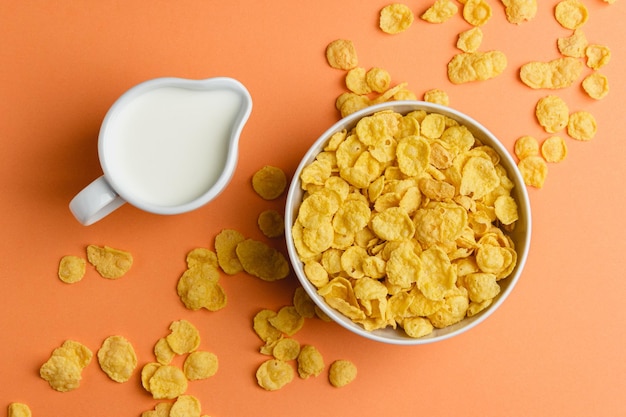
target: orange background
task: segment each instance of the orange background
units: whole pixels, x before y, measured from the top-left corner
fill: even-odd
[[[38,375],[38,368],[65,339],[74,338],[96,351],[106,337],[118,333],[134,343],[140,366],[153,360],[152,347],[174,320],[185,318],[201,329],[202,349],[213,351],[220,359],[219,373],[210,379],[190,383],[188,392],[200,398],[204,413],[213,416],[423,415],[440,416],[626,416],[626,359],[626,322],[624,264],[626,219],[623,101],[626,96],[626,4],[621,0],[610,6],[599,0],[585,0],[591,17],[583,28],[590,42],[609,45],[614,56],[602,71],[610,79],[611,93],[599,102],[586,97],[579,84],[557,92],[573,110],[587,109],[598,119],[598,135],[587,144],[566,138],[570,153],[564,162],[552,165],[544,189],[530,189],[534,223],[532,246],[526,269],[511,296],[496,313],[471,331],[444,342],[414,347],[390,346],[362,339],[334,324],[309,319],[296,339],[319,348],[328,363],[344,357],[358,365],[358,380],[341,390],[330,386],[325,373],[316,379],[296,380],[278,392],[267,392],[256,386],[254,371],[266,357],[257,352],[261,343],[250,327],[253,315],[262,308],[276,309],[291,302],[296,278],[269,284],[244,274],[220,279],[229,297],[228,307],[218,312],[185,310],[174,290],[188,251],[196,247],[212,247],[213,237],[223,228],[235,228],[251,238],[264,239],[256,227],[256,215],[267,207],[281,210],[285,199],[263,201],[250,189],[250,176],[265,164],[279,166],[291,175],[308,146],[338,118],[333,101],[343,90],[343,72],[327,67],[324,47],[337,37],[354,40],[362,67],[381,66],[390,71],[394,84],[405,81],[419,96],[431,87],[448,91],[452,106],[483,122],[511,151],[515,138],[529,133],[542,140],[548,136],[535,121],[533,110],[537,100],[549,92],[529,89],[518,80],[519,66],[529,61],[557,58],[556,39],[570,34],[553,19],[554,0],[540,2],[537,18],[518,26],[506,22],[501,2],[490,0],[494,17],[482,28],[485,35],[481,50],[501,49],[508,57],[508,69],[499,77],[486,82],[454,86],[447,80],[446,65],[453,55],[458,32],[470,28],[459,15],[438,26],[417,19],[407,32],[391,37],[377,29],[377,13],[387,2],[358,0],[302,2],[287,0],[262,1],[139,0],[0,1],[0,183],[1,207],[0,408],[16,400],[29,404],[35,416],[137,416],[157,403],[140,387],[139,368],[128,383],[111,382],[94,361],[85,369],[80,389],[66,393],[55,392]],[[196,79],[217,76],[231,76],[246,84],[255,102],[251,117],[242,134],[238,171],[227,189],[216,201],[192,213],[171,217],[147,214],[127,205],[94,226],[80,226],[67,209],[71,197],[101,173],[97,156],[97,136],[101,120],[116,98],[133,85],[161,75]],[[91,267],[81,282],[68,286],[56,277],[59,258],[68,254],[83,255],[87,244],[107,245],[131,251],[136,261],[131,271],[119,281],[103,280]],[[409,1],[412,10],[421,14],[431,2]],[[284,251],[281,239],[269,242]]]

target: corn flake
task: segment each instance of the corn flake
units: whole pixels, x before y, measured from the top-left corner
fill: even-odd
[[[265,200],[273,200],[279,197],[285,190],[287,182],[286,176],[283,170],[277,167],[266,165],[255,173],[252,178],[252,185],[255,192]]]
[[[469,23],[474,26],[481,26],[487,23],[487,21],[491,18],[492,14],[492,10],[490,5],[484,0],[466,0],[464,4],[462,13],[465,20]]]
[[[567,125],[569,118],[569,109],[564,100],[557,96],[553,95],[549,95],[542,98],[537,102],[535,112],[538,121],[547,133],[555,133],[564,129]]]
[[[603,45],[592,44],[587,46],[585,50],[585,55],[587,58],[587,66],[592,69],[597,70],[605,66],[610,61],[611,55],[611,51],[608,47]]]
[[[189,381],[206,379],[216,374],[219,364],[217,356],[211,352],[203,351],[195,351],[186,356],[183,366],[183,371],[186,377]]]
[[[561,136],[553,136],[544,140],[541,146],[541,153],[544,158],[547,162],[555,163],[563,161],[566,158],[568,151],[567,145]]]
[[[330,66],[337,69],[345,70],[349,70],[356,67],[358,64],[358,57],[353,42],[349,40],[338,39],[329,43],[326,49],[326,57]]]
[[[206,248],[195,248],[188,252],[186,257],[186,261],[188,268],[192,268],[206,264],[210,265],[216,268],[218,267],[218,262],[216,253]]]
[[[172,350],[177,354],[181,355],[195,351],[199,347],[200,341],[200,334],[196,327],[187,320],[182,319],[182,320],[172,322],[169,328],[171,332],[165,337]]]
[[[31,417],[32,415],[30,408],[27,404],[14,402],[9,404],[8,409],[8,417]]]
[[[444,91],[439,89],[432,89],[424,92],[424,101],[442,105],[447,106],[449,105],[449,98],[448,94]]]
[[[390,85],[391,79],[390,75],[388,71],[382,68],[374,67],[367,71],[366,76],[366,82],[369,88],[373,91],[379,93],[383,93],[388,90]]]
[[[259,337],[259,338],[265,342],[271,342],[279,340],[282,336],[282,332],[271,324],[269,320],[277,316],[277,313],[271,310],[267,309],[263,309],[256,314],[253,319],[253,328],[255,332]]]
[[[483,34],[482,30],[478,27],[474,27],[470,29],[460,33],[457,40],[456,47],[462,51],[467,53],[476,52],[479,48],[482,42],[483,38]]]
[[[581,58],[585,57],[585,51],[588,45],[588,41],[582,29],[576,29],[570,37],[557,38],[557,46],[559,51],[562,55],[575,58]]]
[[[172,404],[168,402],[161,402],[156,404],[153,410],[144,411],[141,415],[141,417],[169,417],[171,408],[172,408]]]
[[[266,236],[270,238],[275,238],[284,235],[284,218],[282,214],[275,210],[269,209],[263,211],[259,214],[257,222],[260,230]]]
[[[384,6],[380,11],[379,26],[382,31],[389,34],[397,34],[406,31],[412,24],[414,19],[414,15],[409,7],[404,4],[397,3]]]
[[[578,59],[571,57],[561,57],[548,62],[532,62],[522,65],[520,72],[520,78],[526,85],[534,89],[557,89],[569,87],[580,77],[584,64]]]
[[[154,399],[173,399],[178,397],[185,393],[188,386],[188,382],[182,370],[176,366],[168,365],[160,365],[155,369],[153,374],[149,378],[147,382],[149,388],[148,390],[152,395]]]
[[[510,23],[517,24],[533,19],[536,15],[537,11],[537,0],[502,0],[502,2],[505,7],[505,12],[507,19]]]
[[[132,255],[128,252],[108,247],[109,246],[100,247],[93,245],[89,245],[87,248],[87,260],[95,267],[99,274],[105,278],[112,279],[116,279],[121,277],[128,272],[132,265],[133,261]]]
[[[430,23],[442,23],[448,20],[455,15],[458,11],[458,7],[453,1],[449,0],[437,0],[421,15],[421,19],[422,19]]]
[[[159,364],[165,365],[169,364],[174,359],[175,353],[171,348],[165,337],[158,339],[153,349],[156,359]]]
[[[177,292],[182,302],[188,309],[195,310],[205,308],[210,311],[216,311],[226,306],[227,298],[226,293],[218,282],[219,278],[219,272],[217,268],[209,264],[203,264],[188,269],[183,273],[178,282],[177,287]]]
[[[247,239],[238,244],[236,248],[236,253],[243,267],[244,271],[265,281],[275,281],[287,277],[290,271],[289,265],[283,254],[259,240]]]
[[[594,137],[597,131],[597,124],[593,115],[585,111],[578,111],[571,114],[569,120],[567,128],[568,135],[574,139],[582,141],[589,141]]]
[[[582,85],[583,89],[590,97],[594,99],[599,100],[603,98],[607,95],[609,91],[609,87],[608,78],[604,75],[598,72],[594,72],[583,79]]]
[[[306,379],[312,376],[315,377],[319,375],[324,369],[325,365],[322,354],[312,345],[306,345],[301,348],[297,358],[299,378]]]
[[[274,391],[282,388],[293,380],[294,375],[294,371],[291,365],[284,361],[276,359],[271,359],[262,363],[257,370],[256,375],[258,385],[268,391]]]
[[[518,164],[519,170],[526,185],[538,188],[542,188],[545,182],[548,170],[545,160],[539,156],[529,156],[520,160]]]
[[[487,80],[495,77],[501,74],[507,67],[507,59],[505,54],[500,51],[495,51],[481,52],[478,51],[456,54],[448,64],[448,77],[451,82],[455,84],[460,84],[470,82]]]
[[[218,262],[220,267],[226,274],[233,275],[243,271],[243,267],[236,253],[236,248],[238,244],[245,240],[245,237],[237,231],[230,229],[223,229],[215,238],[215,246]]]
[[[59,347],[55,349],[50,357],[40,368],[40,374],[41,378],[48,382],[51,388],[60,392],[65,392],[73,390],[79,387],[82,376],[82,371],[91,361],[93,354],[87,347],[78,342],[71,340],[67,340]]]
[[[497,218],[501,223],[505,225],[509,225],[517,221],[519,217],[517,204],[514,199],[514,198],[509,195],[499,195],[494,202],[494,213]]]
[[[539,144],[538,140],[534,137],[529,135],[524,136],[520,137],[515,141],[514,148],[514,153],[520,160],[525,158],[529,156],[535,156],[539,155]]]
[[[275,358],[279,360],[286,361],[295,360],[298,356],[300,352],[300,345],[298,341],[294,339],[290,338],[285,338],[278,340],[273,348],[272,353]]]
[[[267,320],[273,327],[281,332],[291,336],[295,335],[304,325],[304,317],[302,317],[294,306],[285,306],[278,310],[275,316],[269,317]]]
[[[102,370],[114,381],[122,383],[129,380],[137,365],[137,358],[133,346],[127,339],[122,336],[117,335],[106,338],[97,353],[98,362]]]
[[[329,368],[329,381],[332,386],[339,388],[347,385],[356,379],[357,374],[357,370],[356,366],[352,362],[348,360],[344,360],[340,359],[332,362]]]
[[[558,23],[565,28],[574,30],[585,24],[588,19],[588,10],[582,2],[578,0],[562,0],[555,6],[555,17]]]
[[[357,67],[348,71],[345,78],[346,87],[351,91],[356,94],[362,95],[371,93],[372,90],[366,81],[366,70],[361,67]]]
[[[201,405],[199,400],[195,397],[191,395],[180,395],[172,405],[169,412],[169,417],[201,417]]]
[[[58,272],[58,276],[60,280],[66,283],[74,283],[79,282],[83,278],[86,271],[86,262],[83,258],[71,255],[68,255],[61,258],[59,265]]]

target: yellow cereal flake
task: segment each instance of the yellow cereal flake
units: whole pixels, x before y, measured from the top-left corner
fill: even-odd
[[[277,167],[267,165],[255,172],[252,178],[252,185],[255,192],[265,200],[273,200],[281,196],[287,186],[287,179],[283,170]]]
[[[531,20],[536,16],[537,10],[537,0],[502,0],[502,2],[505,7],[505,12],[508,22],[515,24],[519,24]]]
[[[585,55],[587,58],[587,66],[595,70],[601,69],[603,67],[610,61],[611,55],[611,51],[607,46],[594,44],[589,44],[585,50]]]
[[[152,377],[158,368],[162,367],[162,364],[155,362],[150,362],[145,364],[142,368],[140,377],[141,379],[141,383],[143,387],[146,391],[150,392],[150,387],[149,382]]]
[[[242,234],[235,230],[229,229],[223,229],[215,238],[215,246],[218,262],[220,267],[226,274],[233,275],[243,271],[243,267],[236,253],[236,248],[238,244],[245,240],[245,238]]]
[[[548,171],[546,161],[540,156],[529,156],[519,161],[518,166],[519,170],[526,185],[538,188],[543,188]]]
[[[395,3],[383,7],[380,12],[379,26],[382,31],[389,34],[397,34],[405,31],[412,25],[414,18],[413,13],[409,7],[404,4],[399,3]]]
[[[40,374],[41,378],[48,382],[52,389],[61,392],[65,392],[73,390],[79,387],[82,376],[82,371],[91,361],[93,354],[87,347],[80,343],[72,340],[67,340],[59,347],[53,351],[50,357],[40,368]]]
[[[578,111],[571,114],[569,120],[567,128],[568,135],[574,139],[582,141],[588,141],[594,138],[597,131],[597,124],[593,115],[586,111]]]
[[[517,204],[514,198],[509,195],[502,195],[498,196],[494,202],[494,213],[496,217],[501,223],[505,225],[509,225],[515,222],[519,219],[519,216]]]
[[[294,339],[290,338],[284,338],[279,340],[278,340],[273,349],[272,354],[276,359],[286,361],[295,360],[298,356],[300,352],[300,345],[298,341]]]
[[[287,277],[290,271],[289,265],[283,254],[275,249],[260,241],[250,239],[246,239],[238,244],[236,248],[236,253],[243,267],[244,271],[265,281],[276,281]]]
[[[353,362],[346,360],[341,359],[333,361],[329,368],[329,381],[331,385],[338,388],[345,386],[349,384],[356,379],[357,373],[357,369]]]
[[[293,336],[304,326],[304,317],[302,317],[294,306],[286,306],[281,308],[280,308],[276,315],[267,319],[270,325],[282,333]]]
[[[256,314],[253,319],[253,328],[255,332],[263,342],[269,343],[274,342],[278,340],[282,337],[282,331],[273,326],[269,320],[277,316],[277,313],[271,310],[267,309],[263,309]]]
[[[275,210],[269,209],[261,212],[259,215],[257,222],[259,228],[264,235],[270,238],[280,237],[284,235],[284,218],[282,214]]]
[[[345,117],[368,106],[372,104],[367,96],[354,95],[343,101],[338,109],[340,112],[342,117]]]
[[[526,85],[534,89],[557,89],[569,87],[580,77],[584,64],[578,59],[570,57],[561,57],[548,62],[532,62],[522,65],[520,72],[520,78]]]
[[[329,65],[333,68],[344,70],[349,70],[358,66],[358,59],[356,50],[352,41],[343,39],[337,39],[328,44],[326,51],[326,57]]]
[[[305,318],[313,318],[315,315],[315,304],[313,301],[302,287],[298,287],[294,292],[293,300],[293,304],[295,308],[299,315]]]
[[[97,353],[98,362],[102,370],[114,381],[122,383],[129,380],[137,365],[137,358],[132,344],[123,336],[115,335],[106,338]]]
[[[95,267],[97,271],[102,277],[110,279],[118,279],[128,272],[132,265],[133,261],[132,255],[128,252],[106,246],[100,247],[93,245],[89,245],[87,248],[87,260]]]
[[[219,366],[219,362],[216,355],[207,351],[196,351],[189,354],[185,359],[183,366],[183,371],[186,377],[190,381],[199,380],[208,378],[216,374]]]
[[[155,405],[153,410],[144,411],[141,415],[141,417],[169,417],[171,408],[172,408],[172,404],[168,402],[160,402]]]
[[[501,74],[507,66],[507,59],[505,54],[499,51],[495,51],[481,52],[480,51],[456,54],[448,64],[448,77],[451,82],[455,84],[460,84],[470,82],[487,80],[495,77]]]
[[[535,156],[539,155],[539,144],[538,140],[534,137],[529,135],[525,135],[517,139],[514,145],[514,152],[519,160],[523,159],[529,156]]]
[[[171,348],[175,353],[180,355],[193,352],[200,346],[200,336],[199,332],[195,326],[187,320],[182,319],[177,321],[172,322],[169,328],[171,332],[166,337],[166,339]]]
[[[564,100],[557,96],[553,95],[548,95],[539,100],[536,105],[535,114],[540,125],[549,133],[555,133],[564,129],[567,125],[569,118],[569,109]]]
[[[466,0],[463,6],[462,14],[465,20],[469,23],[474,26],[481,26],[485,24],[491,18],[492,14],[492,10],[490,5],[484,0]]]
[[[311,345],[304,345],[301,349],[297,358],[298,368],[298,373],[301,379],[306,379],[312,376],[315,377],[319,375],[325,369],[325,364],[322,356],[318,349]]]
[[[68,255],[61,258],[59,265],[58,272],[58,276],[60,280],[64,282],[69,284],[79,282],[84,276],[86,269],[86,263],[85,259],[77,256],[72,255]]]
[[[388,90],[390,85],[391,79],[390,75],[388,71],[382,68],[374,67],[367,71],[365,79],[366,79],[366,83],[371,90],[378,93],[383,93]]]
[[[32,415],[31,411],[28,405],[24,403],[13,402],[9,404],[8,409],[8,417],[31,417]]]
[[[177,288],[177,293],[183,303],[188,309],[197,310],[204,308],[210,311],[216,311],[224,308],[227,302],[227,296],[222,286],[218,283],[219,277],[219,272],[217,268],[209,264],[204,264],[187,269],[178,280]]]
[[[435,2],[420,16],[422,20],[426,21],[430,23],[442,23],[448,20],[455,15],[458,11],[458,7],[453,1],[449,0],[435,0]]]
[[[276,359],[271,359],[262,363],[257,370],[256,375],[258,385],[264,389],[270,391],[274,391],[282,388],[293,380],[294,375],[294,371],[292,367],[289,363]]]
[[[603,98],[608,94],[609,90],[609,84],[608,79],[605,75],[598,72],[594,72],[583,79],[582,85],[583,89],[590,97],[594,99],[599,100]]]
[[[195,397],[191,395],[180,395],[172,405],[169,411],[169,417],[201,417],[201,405],[199,400]]]
[[[557,46],[561,54],[568,57],[579,58],[585,57],[585,52],[588,45],[587,39],[582,29],[576,29],[570,36],[557,39]]]
[[[217,257],[216,253],[206,248],[195,248],[188,252],[186,257],[186,261],[188,268],[192,268],[206,264],[210,265],[216,268],[218,267]]]
[[[151,393],[154,399],[173,399],[178,397],[186,392],[188,386],[188,382],[182,370],[176,366],[170,365],[161,365],[163,366],[158,366],[148,381],[149,392]]]
[[[369,94],[372,90],[366,81],[366,75],[367,71],[361,67],[357,67],[347,71],[345,79],[346,87],[352,92],[359,95]]]
[[[482,43],[483,38],[483,34],[482,30],[478,27],[474,27],[459,34],[458,39],[456,45],[457,48],[464,52],[471,53],[477,51]]]
[[[444,91],[439,89],[432,89],[424,92],[424,101],[442,105],[447,106],[449,105],[449,98],[448,94]]]
[[[555,13],[555,17],[559,24],[565,28],[574,30],[585,24],[588,19],[588,11],[585,5],[579,0],[562,0],[556,5],[554,13]]]
[[[175,356],[175,352],[171,348],[165,337],[158,340],[155,344],[153,351],[155,355],[157,362],[163,365],[167,365],[172,361]]]
[[[563,161],[567,155],[568,149],[566,144],[562,137],[558,136],[553,136],[548,138],[542,143],[541,148],[541,153],[544,158],[547,162],[555,163]]]
[[[419,338],[431,334],[434,328],[432,324],[428,318],[422,317],[410,317],[402,320],[402,327],[406,334],[410,337],[415,338]]]

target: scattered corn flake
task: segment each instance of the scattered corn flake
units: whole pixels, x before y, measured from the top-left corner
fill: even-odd
[[[160,402],[155,405],[153,410],[144,411],[141,415],[141,417],[169,417],[171,408],[173,403],[167,402]]]
[[[561,136],[553,136],[548,138],[542,143],[541,148],[541,153],[544,158],[547,162],[555,163],[563,161],[566,158],[568,150],[567,145]]]
[[[279,340],[282,336],[282,332],[271,324],[269,320],[277,316],[277,313],[271,310],[267,309],[263,309],[256,314],[253,319],[253,329],[260,339],[266,343],[271,342],[269,343]]]
[[[529,156],[520,160],[518,164],[519,170],[526,185],[538,188],[542,188],[545,182],[548,170],[545,160],[540,156]]]
[[[137,365],[137,357],[134,349],[132,345],[124,336],[114,335],[106,338],[97,353],[98,362],[102,370],[114,381],[122,383],[129,380]]]
[[[177,293],[186,308],[193,310],[198,310],[204,308],[210,311],[216,311],[225,307],[227,302],[227,296],[222,286],[218,283],[219,277],[219,272],[217,268],[209,264],[203,264],[188,269],[183,273],[177,284]]]
[[[54,350],[49,358],[40,368],[40,376],[49,383],[52,388],[60,392],[65,392],[73,390],[79,387],[82,376],[82,371],[91,361],[93,354],[87,347],[80,343],[72,340],[67,340],[59,347]]]
[[[609,90],[609,84],[608,79],[605,75],[598,72],[594,72],[583,79],[582,85],[583,89],[590,97],[594,99],[599,100],[603,98],[608,94]]]
[[[412,91],[408,89],[404,88],[395,93],[393,96],[393,100],[399,101],[406,100],[417,100],[417,95]]]
[[[149,392],[151,393],[154,399],[173,399],[178,397],[186,392],[188,386],[188,382],[182,370],[176,366],[170,365],[163,365],[158,366],[148,381]]]
[[[357,375],[357,369],[353,362],[348,360],[344,360],[340,359],[332,362],[329,368],[329,381],[333,387],[341,387],[345,386],[354,381]]]
[[[282,214],[275,210],[269,209],[261,212],[258,217],[257,223],[261,231],[266,237],[273,238],[279,237],[284,235],[284,218]]]
[[[271,359],[262,363],[256,371],[256,376],[258,385],[268,391],[274,391],[282,388],[293,380],[294,375],[294,371],[292,367],[289,363],[276,359]]]
[[[78,282],[83,278],[86,271],[86,263],[85,259],[77,256],[72,255],[68,255],[61,258],[59,265],[58,272],[58,276],[60,280],[66,283],[72,284]]]
[[[536,16],[537,10],[537,0],[502,0],[502,2],[505,7],[505,12],[508,22],[515,24],[519,24],[532,19]]]
[[[565,28],[574,30],[584,25],[588,19],[588,11],[585,5],[579,0],[561,0],[556,6],[554,11],[555,17],[558,23]]]
[[[366,82],[369,88],[373,91],[379,93],[383,93],[388,90],[390,85],[391,79],[390,75],[388,71],[382,68],[374,67],[367,71],[366,76]]]
[[[607,46],[595,44],[589,44],[585,50],[585,55],[587,58],[587,66],[595,70],[601,69],[603,67],[610,61],[611,55],[611,51]]]
[[[585,57],[585,51],[588,45],[587,39],[582,29],[575,29],[570,37],[557,38],[557,46],[561,54],[565,56],[576,58],[581,58]]]
[[[220,268],[227,274],[233,275],[243,271],[243,267],[236,253],[236,248],[238,244],[245,240],[245,238],[242,234],[235,230],[229,229],[223,229],[215,238],[215,247]]]
[[[539,100],[536,105],[535,114],[540,125],[549,133],[555,133],[564,129],[567,125],[569,118],[569,108],[563,99],[554,95],[548,95]]]
[[[407,5],[399,3],[395,3],[383,7],[380,12],[379,26],[382,31],[389,34],[397,34],[405,31],[412,25],[414,18],[413,12],[411,10]]]
[[[199,400],[195,396],[189,395],[180,395],[172,405],[169,412],[169,417],[201,417],[201,405]]]
[[[349,70],[356,67],[358,64],[358,59],[355,47],[351,40],[337,39],[328,44],[326,51],[326,57],[329,65],[334,68],[344,70]]]
[[[165,337],[158,340],[155,344],[153,351],[155,355],[157,362],[163,365],[167,365],[174,359],[175,353],[171,348]]]
[[[252,178],[252,185],[255,192],[265,200],[273,200],[279,197],[285,190],[287,183],[287,179],[283,170],[274,166],[267,165],[255,172]]]
[[[195,248],[188,252],[186,257],[186,261],[188,268],[192,268],[204,264],[208,264],[216,268],[218,267],[218,262],[216,253],[206,248]]]
[[[363,95],[371,93],[372,90],[366,81],[366,75],[367,71],[361,67],[356,67],[346,72],[345,83],[347,88],[352,92],[359,95]]]
[[[275,249],[260,241],[250,239],[246,239],[238,244],[236,248],[236,253],[245,271],[250,274],[266,281],[273,281],[282,279],[288,276],[290,269],[289,265],[283,254]]]
[[[582,141],[588,141],[592,139],[597,132],[597,124],[593,115],[586,111],[578,111],[571,114],[569,120],[567,128],[568,135],[574,139]]]
[[[205,351],[195,351],[186,356],[183,366],[183,371],[187,379],[190,381],[205,379],[215,375],[218,369],[219,365],[218,357],[211,352]]]
[[[152,377],[156,371],[158,369],[163,365],[157,362],[150,362],[145,364],[142,368],[140,376],[141,380],[141,384],[146,391],[150,392],[150,387],[149,382]]]
[[[102,277],[110,279],[116,279],[121,277],[129,271],[133,262],[133,256],[128,252],[106,246],[100,247],[93,245],[89,245],[87,248],[87,260],[95,267],[97,271]]]
[[[13,402],[8,405],[8,417],[31,417],[32,415],[31,411],[28,405],[24,403]]]
[[[444,23],[452,17],[458,12],[458,7],[453,1],[449,0],[435,0],[435,2],[421,15],[421,19],[430,23]]]
[[[338,108],[342,117],[345,117],[362,109],[367,107],[371,104],[370,99],[366,96],[357,95],[353,95],[348,98],[342,102],[341,107]]]
[[[474,26],[481,26],[487,23],[487,21],[491,18],[492,14],[492,9],[488,2],[484,0],[466,0],[463,6],[462,14],[464,19],[469,23]]]
[[[312,376],[315,377],[319,375],[325,368],[325,364],[322,356],[318,349],[311,345],[306,345],[301,348],[297,358],[298,368],[298,373],[301,379],[306,379]]]
[[[289,336],[295,335],[304,325],[304,317],[302,317],[294,306],[285,306],[280,308],[276,315],[268,318],[268,322],[275,328]]]
[[[432,89],[424,92],[424,101],[442,105],[447,106],[449,105],[449,98],[448,94],[444,91],[439,89]]]
[[[473,52],[455,54],[448,64],[448,76],[451,82],[455,84],[460,84],[470,82],[487,80],[495,77],[501,74],[507,66],[507,59],[505,54],[500,51],[495,51],[481,52],[477,51]]]
[[[529,156],[535,156],[539,155],[539,144],[538,140],[534,137],[529,135],[525,135],[517,139],[514,145],[514,152],[520,161],[521,160]]]
[[[200,335],[198,329],[193,324],[186,320],[182,319],[177,321],[172,322],[169,328],[171,332],[165,337],[172,350],[177,354],[181,355],[195,351],[200,346]]]
[[[526,85],[534,89],[557,89],[569,87],[580,77],[584,64],[578,59],[570,57],[561,57],[548,62],[530,62],[523,65],[520,70],[520,78]]]
[[[456,45],[457,48],[464,52],[468,52],[469,53],[477,51],[482,43],[483,38],[483,34],[482,30],[478,27],[474,27],[470,29],[462,32],[458,35],[458,39]]]
[[[298,356],[300,352],[300,345],[298,341],[294,339],[290,338],[285,338],[278,340],[273,348],[272,353],[275,358],[279,360],[286,361],[295,360]]]

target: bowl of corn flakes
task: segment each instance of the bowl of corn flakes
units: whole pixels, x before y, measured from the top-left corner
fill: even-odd
[[[316,305],[319,315],[328,317],[348,330],[372,340],[401,345],[425,344],[450,338],[474,327],[494,312],[510,294],[522,273],[529,249],[531,234],[531,211],[526,187],[513,159],[496,137],[474,119],[449,107],[421,101],[396,101],[370,106],[343,118],[322,134],[306,153],[296,170],[288,191],[285,213],[285,233],[289,257],[299,281]]]

